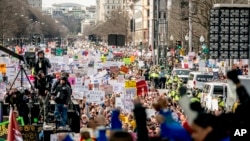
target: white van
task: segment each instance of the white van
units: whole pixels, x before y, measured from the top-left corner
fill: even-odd
[[[236,92],[234,88],[232,89],[230,88],[228,83],[222,82],[207,82],[209,83],[205,83],[201,94],[201,104],[209,110],[213,111],[218,109],[218,103],[217,105],[212,102],[214,102],[218,101],[218,98],[221,97],[225,103],[225,107],[228,111],[229,110],[231,109],[234,102],[234,98],[231,97],[236,95]]]
[[[190,90],[191,90],[195,88],[202,89],[204,84],[204,83],[209,82],[213,80],[213,74],[211,73],[200,72],[194,71],[196,72],[190,72],[189,75],[187,84],[187,88]]]

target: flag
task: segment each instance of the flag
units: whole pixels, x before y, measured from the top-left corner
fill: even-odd
[[[10,141],[23,141],[21,133],[20,134],[19,128],[17,123],[16,118],[14,114],[13,108],[11,108],[10,113],[9,119],[8,132],[7,140]]]

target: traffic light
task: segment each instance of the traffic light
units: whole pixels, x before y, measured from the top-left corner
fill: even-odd
[[[181,41],[176,41],[176,47],[177,49],[181,49],[182,48]]]
[[[208,54],[209,53],[209,49],[208,48],[204,48],[203,51],[204,54]]]
[[[41,37],[38,37],[37,40],[37,45],[40,45],[41,43]]]
[[[56,38],[56,44],[55,42],[56,46],[56,47],[60,47],[61,45],[61,39],[60,38]]]
[[[32,36],[32,45],[36,45],[36,36]]]

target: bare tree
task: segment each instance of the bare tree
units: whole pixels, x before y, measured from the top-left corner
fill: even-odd
[[[97,26],[93,27],[92,31],[91,32],[92,34],[96,34],[102,37],[107,37],[108,34],[118,34],[125,35],[125,37],[129,38],[128,35],[129,35],[128,33],[129,21],[129,17],[127,12],[122,11],[122,9],[118,9],[113,11],[112,11],[110,15],[106,15],[107,20],[106,21],[102,23],[98,23]]]

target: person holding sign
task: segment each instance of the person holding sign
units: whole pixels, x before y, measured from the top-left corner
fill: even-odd
[[[62,127],[62,128],[66,126],[67,120],[68,106],[69,100],[70,102],[70,97],[72,93],[70,86],[66,84],[67,80],[67,77],[62,77],[61,76],[60,83],[56,88],[56,90],[54,94],[55,98],[56,105],[55,106],[55,114],[56,120],[60,123],[57,123],[57,127]]]
[[[45,57],[44,51],[42,50],[41,50],[37,52],[38,59],[35,65],[35,73],[37,73],[41,70],[43,71],[46,76],[48,73],[47,69],[52,67],[51,66],[49,59]]]

